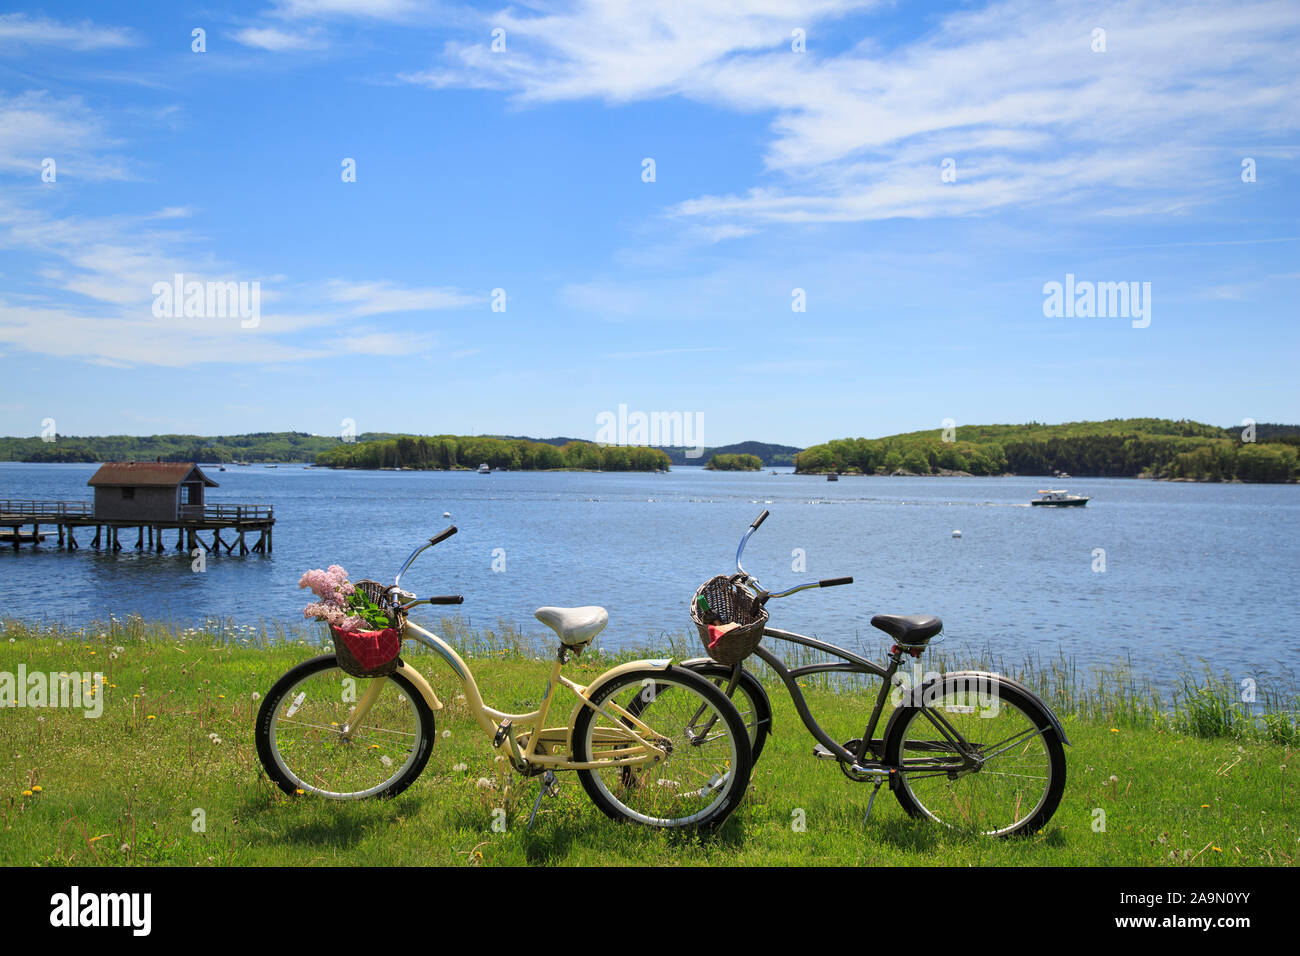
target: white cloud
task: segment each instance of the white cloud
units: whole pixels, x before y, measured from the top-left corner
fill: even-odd
[[[343,17],[389,21],[404,21],[423,14],[428,14],[436,10],[436,5],[422,0],[277,0],[274,13],[285,18],[296,19]]]
[[[360,327],[357,317],[389,312],[457,308],[483,300],[452,288],[407,288],[396,282],[292,281],[282,275],[262,275],[222,260],[193,234],[170,224],[189,215],[189,210],[170,207],[136,216],[59,218],[0,199],[0,248],[24,253],[38,263],[27,272],[29,290],[9,289],[0,300],[0,343],[33,352],[120,367],[142,365],[181,367],[210,363],[269,364],[333,359],[342,353],[373,355],[417,354],[432,347],[434,340],[426,331],[411,333]],[[179,272],[186,281],[260,283],[260,320],[254,328],[242,328],[240,317],[178,318],[154,316],[155,283],[172,283]],[[280,302],[293,302],[292,309],[281,309]]]
[[[104,48],[118,48],[133,45],[135,41],[133,34],[127,29],[115,27],[105,27],[86,21],[74,24],[61,22],[42,17],[33,17],[20,13],[0,15],[0,45],[15,44],[34,46],[58,46],[80,51]]]
[[[129,178],[126,163],[101,151],[116,144],[105,131],[100,119],[77,96],[57,97],[45,91],[30,91],[12,96],[0,92],[0,171],[29,175],[32,182],[40,182],[43,159],[54,159],[56,177],[70,176],[85,179],[100,180]]]
[[[949,13],[916,38],[888,47],[869,38],[845,50],[839,20],[872,4],[830,1],[810,5],[776,0],[739,6],[717,0],[653,7],[585,1],[485,15],[480,39],[450,47],[442,65],[400,78],[436,88],[458,86],[505,90],[523,104],[592,99],[618,103],[677,95],[739,111],[772,115],[764,185],[737,194],[695,197],[672,210],[713,227],[705,238],[729,238],[766,222],[812,222],[969,215],[1011,206],[1068,204],[1088,215],[1167,215],[1181,212],[1231,185],[1219,166],[1234,144],[1294,133],[1300,125],[1300,72],[1294,68],[1294,49],[1300,38],[1300,6],[1286,0],[1237,3],[1121,0],[1101,5],[1074,0],[1011,0]],[[492,54],[486,38],[489,24],[507,29],[508,54]],[[791,25],[807,30],[807,53],[790,51]],[[947,156],[957,161],[957,182],[942,182],[939,163]],[[1092,30],[1106,28],[1107,52],[1092,52]]]
[[[407,288],[394,285],[388,282],[367,282],[353,283],[335,280],[328,284],[328,295],[333,301],[352,304],[352,314],[363,315],[411,311],[423,311],[461,308],[485,302],[485,297],[465,293],[453,288]]]
[[[318,38],[315,31],[308,31],[304,33],[295,33],[272,27],[249,27],[234,33],[234,39],[242,45],[275,52],[315,50],[323,48],[326,44]]]

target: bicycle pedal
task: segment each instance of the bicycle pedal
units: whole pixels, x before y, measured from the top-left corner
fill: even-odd
[[[818,743],[814,747],[812,752],[814,757],[821,759],[834,760],[840,759],[822,744]]]
[[[512,723],[509,719],[503,721],[497,730],[494,736],[493,743],[493,748],[500,748],[504,742],[510,730]]]

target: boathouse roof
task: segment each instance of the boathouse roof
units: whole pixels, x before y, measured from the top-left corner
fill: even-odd
[[[87,482],[88,486],[148,486],[175,487],[186,481],[200,480],[208,487],[217,487],[218,483],[210,478],[193,462],[109,462],[103,464]]]

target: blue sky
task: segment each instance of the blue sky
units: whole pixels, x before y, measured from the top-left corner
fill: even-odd
[[[47,417],[65,434],[302,430],[334,435],[348,418],[361,430],[595,436],[598,414],[619,408],[697,414],[706,445],[752,438],[794,444],[957,424],[1160,416],[1215,422],[1300,421],[1296,324],[1300,311],[1300,5],[1290,2],[896,4],[840,2],[673,3],[438,4],[414,0],[264,0],[250,4],[124,3],[5,4],[0,27],[0,434],[36,435]],[[1081,281],[1151,283],[1150,325],[1138,329],[1126,316],[1045,317],[1043,287],[1070,273]],[[256,328],[231,317],[157,317],[154,286],[180,272],[193,281],[258,283],[262,300]],[[192,51],[193,29],[205,30],[206,53]],[[356,182],[341,180],[344,159],[356,160]],[[806,312],[792,311],[793,289],[804,289]],[[493,289],[505,290],[505,311],[492,311]]]

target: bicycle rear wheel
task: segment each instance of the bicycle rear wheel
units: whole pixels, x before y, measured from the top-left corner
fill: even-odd
[[[680,667],[648,668],[623,673],[595,690],[590,700],[608,713],[608,717],[584,706],[572,730],[574,758],[581,762],[617,759],[622,752],[643,750],[626,732],[631,727],[651,745],[667,752],[666,760],[632,766],[613,765],[577,771],[584,788],[599,808],[613,819],[624,819],[660,828],[688,828],[711,829],[721,825],[740,803],[748,786],[751,762],[747,730],[732,702],[706,679]]]
[[[950,827],[1001,837],[1030,834],[1046,824],[1060,803],[1065,783],[1066,763],[1062,741],[1045,706],[1023,690],[992,675],[946,674],[917,691],[925,706],[902,706],[892,716],[885,732],[885,764],[902,768],[894,794],[910,816],[926,817]]]
[[[308,660],[284,674],[266,695],[259,711],[255,733],[258,755],[267,774],[286,794],[301,791],[335,799],[360,799],[375,796],[396,796],[417,778],[427,762],[434,738],[434,716],[423,698],[410,682],[399,674],[373,680],[352,678],[338,668],[334,654]],[[356,727],[347,726],[352,710],[376,680],[386,682],[374,704]]]

